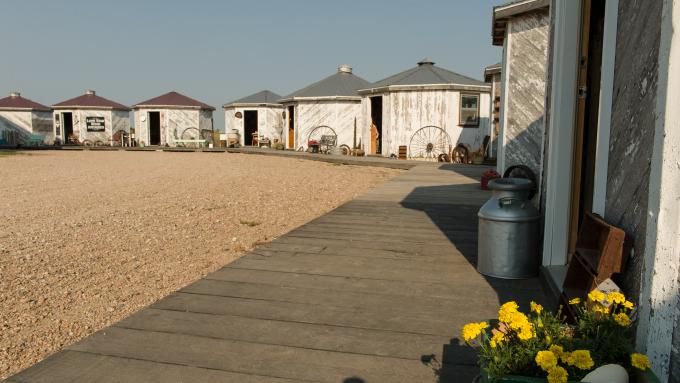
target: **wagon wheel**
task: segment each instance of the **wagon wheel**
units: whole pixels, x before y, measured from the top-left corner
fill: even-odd
[[[423,159],[436,162],[441,154],[448,154],[448,149],[451,145],[451,140],[448,134],[441,128],[434,126],[427,126],[418,130],[412,135],[409,147],[409,158],[414,159]]]
[[[341,154],[344,155],[349,155],[351,154],[351,150],[349,146],[344,144],[342,145],[340,145]]]
[[[82,141],[82,145],[88,147],[89,147],[93,146],[93,142],[91,140],[87,139],[86,139]]]
[[[337,135],[336,133],[331,127],[327,126],[317,126],[309,134],[307,142],[312,141],[310,140],[315,140],[320,143],[322,135],[323,136],[335,136],[337,139]]]
[[[104,143],[100,140],[98,140],[94,142],[94,146],[100,147],[98,146],[104,146]]]

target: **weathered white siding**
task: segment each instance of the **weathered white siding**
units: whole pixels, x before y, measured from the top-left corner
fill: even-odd
[[[141,108],[134,111],[135,133],[137,141],[149,146],[150,138],[149,123],[148,112],[160,112],[161,146],[175,146],[178,139],[182,139],[189,140],[202,138],[201,129],[205,133],[210,132],[212,126],[211,121],[212,115],[212,111],[201,111],[194,109],[179,109]],[[144,115],[144,121],[141,120]]]
[[[46,144],[53,144],[54,140],[53,124],[52,119],[52,112],[48,111],[32,111],[32,124],[33,134],[41,134],[44,138],[43,142]]]
[[[73,121],[73,134],[78,137],[79,142],[82,143],[87,140],[93,144],[100,142],[107,145],[111,143],[113,138],[113,134],[119,130],[129,131],[130,124],[128,111],[104,109],[58,109],[53,112],[53,119],[55,128],[52,130],[56,132],[56,114],[72,113]],[[105,131],[97,132],[87,132],[86,119],[89,117],[104,117]],[[63,118],[60,117],[60,121],[59,134],[55,136],[59,138],[66,143],[69,137],[64,137],[63,122]]]
[[[550,17],[546,10],[522,15],[512,18],[508,23],[506,38],[506,48],[505,67],[503,101],[505,108],[503,112],[502,140],[503,150],[499,151],[505,157],[499,162],[505,168],[514,165],[522,164],[530,167],[539,178],[541,174],[544,130],[546,76]]]
[[[396,91],[380,94],[373,94],[363,97],[362,103],[363,116],[363,135],[364,148],[368,153],[369,149],[371,114],[369,97],[382,96],[382,133],[381,140],[383,156],[398,155],[399,146],[409,146],[412,136],[420,129],[427,126],[436,126],[441,128],[448,134],[453,148],[460,143],[465,144],[474,150],[478,149],[481,145],[485,136],[490,134],[490,93],[468,92],[462,92],[463,94],[480,94],[479,105],[480,120],[478,126],[462,126],[459,122],[460,91],[452,90],[415,90],[411,91]]]
[[[299,101],[295,103],[296,107],[295,126],[295,136],[296,148],[301,147],[306,150],[309,136],[316,127],[323,126],[331,127],[337,133],[337,146],[344,145],[352,147],[354,136],[354,122],[356,117],[357,123],[357,145],[362,138],[362,107],[360,101],[318,100],[314,101]]]
[[[21,143],[28,138],[32,131],[32,113],[29,111],[0,111],[0,138],[4,138],[7,144],[15,145]],[[20,142],[11,142],[16,139]]]
[[[262,137],[269,138],[273,143],[276,139],[285,144],[286,135],[283,113],[285,109],[283,106],[255,106],[251,107],[245,106],[236,106],[224,108],[225,118],[225,126],[226,132],[230,132],[233,128],[239,132],[241,145],[244,145],[244,119],[245,111],[257,111],[258,115],[258,134]],[[236,118],[235,115],[237,112],[241,112],[242,118]]]

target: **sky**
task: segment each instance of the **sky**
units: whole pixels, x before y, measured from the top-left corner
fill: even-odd
[[[206,0],[2,0],[0,4],[0,33],[2,37],[0,67],[0,98],[19,90],[23,96],[48,106],[81,95],[87,89],[95,89],[98,95],[126,105],[131,105],[173,90],[216,107],[215,127],[223,127],[224,121],[221,105],[264,89],[285,95],[335,73],[340,64],[351,64],[356,75],[373,82],[415,66],[420,59],[427,57],[439,66],[481,80],[484,67],[500,61],[501,49],[490,44],[492,7],[507,1],[481,0],[335,0],[233,0],[214,1]]]

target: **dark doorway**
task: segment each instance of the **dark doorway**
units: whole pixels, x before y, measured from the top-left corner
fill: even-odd
[[[149,126],[149,133],[150,131],[149,145],[161,145],[161,131],[160,116],[160,112],[148,112]]]
[[[258,135],[257,137],[258,129],[258,112],[253,110],[245,110],[244,113],[244,144],[247,146],[252,146],[258,144]]]
[[[592,212],[594,185],[599,105],[605,11],[605,0],[584,0],[583,7],[581,33],[581,45],[579,67],[579,87],[577,105],[577,118],[574,147],[574,163],[572,197],[569,250],[570,254],[575,250],[576,240],[581,223],[586,212]]]
[[[288,146],[286,146],[290,149],[295,149],[294,144],[294,129],[295,123],[294,110],[295,112],[294,106],[289,106],[288,109]]]
[[[382,115],[383,117],[382,108],[382,96],[370,97],[371,115],[372,123],[370,128],[371,140],[371,154],[382,154]]]
[[[63,126],[63,132],[64,132],[63,136],[64,142],[70,142],[70,139],[73,134],[73,120],[72,113],[68,112],[62,114]]]

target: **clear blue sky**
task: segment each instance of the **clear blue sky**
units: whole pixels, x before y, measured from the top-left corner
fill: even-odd
[[[3,37],[0,64],[0,97],[18,89],[25,97],[49,105],[80,95],[86,89],[95,89],[101,96],[129,105],[175,90],[217,107],[215,118],[216,127],[223,127],[222,104],[264,89],[284,95],[334,73],[339,64],[348,63],[354,67],[354,73],[370,81],[375,81],[411,67],[424,57],[430,58],[440,66],[479,79],[485,66],[500,61],[501,50],[491,45],[491,8],[504,0],[362,0],[273,0],[207,1],[115,0],[2,0],[0,11],[0,33]]]

